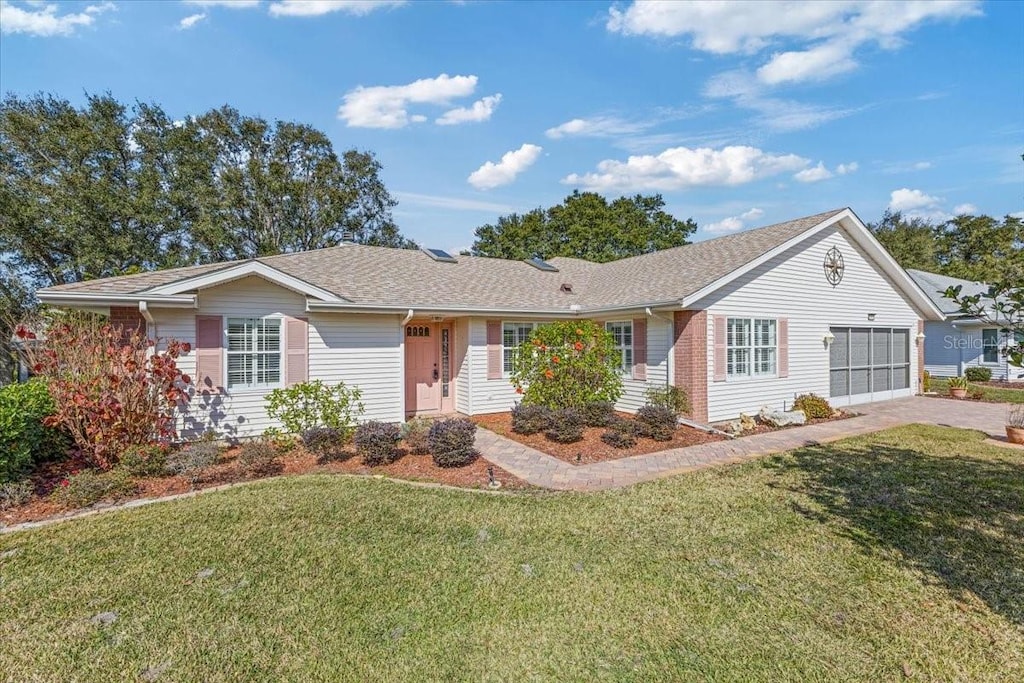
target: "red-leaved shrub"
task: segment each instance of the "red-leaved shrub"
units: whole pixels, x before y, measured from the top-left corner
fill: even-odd
[[[175,436],[174,407],[190,398],[186,390],[192,379],[180,371],[176,362],[180,355],[191,351],[189,343],[169,340],[160,348],[141,331],[113,326],[94,315],[71,315],[60,319],[46,328],[45,339],[36,339],[36,334],[24,326],[16,328],[16,335],[26,341],[34,372],[46,381],[57,410],[46,419],[49,426],[61,426],[70,433],[77,447],[100,468],[107,469],[116,464],[121,453],[128,447],[168,441]]]

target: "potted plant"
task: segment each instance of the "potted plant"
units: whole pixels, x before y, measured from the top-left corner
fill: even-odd
[[[950,395],[955,398],[962,399],[966,397],[968,386],[968,382],[965,376],[958,376],[949,380],[948,386]]]
[[[1005,427],[1008,441],[1010,443],[1024,445],[1024,405],[1017,405],[1010,408],[1008,411],[1007,423]]]

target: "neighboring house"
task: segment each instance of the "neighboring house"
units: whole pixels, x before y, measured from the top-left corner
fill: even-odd
[[[953,300],[945,298],[944,294],[948,287],[960,285],[962,295],[986,294],[989,286],[985,283],[970,281],[913,269],[906,271],[943,313],[943,321],[927,321],[925,329],[925,369],[932,375],[939,377],[961,376],[970,365],[986,367],[991,370],[993,379],[1006,380],[1024,379],[1024,369],[1010,366],[1004,350],[1013,340],[1012,332],[1000,328],[982,320],[961,313],[958,306]]]
[[[40,300],[53,305],[106,310],[118,324],[147,325],[150,336],[191,342],[194,350],[178,362],[195,380],[199,391],[181,417],[185,437],[211,428],[229,437],[254,435],[273,425],[263,409],[268,390],[312,378],[360,386],[368,419],[403,421],[408,415],[477,414],[510,410],[517,398],[508,379],[515,350],[537,324],[556,319],[590,318],[604,323],[613,334],[624,361],[624,393],[617,407],[630,412],[642,406],[647,386],[679,385],[690,394],[694,420],[721,421],[764,406],[785,407],[799,394],[812,391],[840,405],[911,395],[919,389],[921,331],[925,320],[940,320],[943,314],[895,262],[850,209],[840,209],[776,225],[603,264],[567,258],[528,262],[346,244],[321,250],[111,278],[49,288],[37,292]]]

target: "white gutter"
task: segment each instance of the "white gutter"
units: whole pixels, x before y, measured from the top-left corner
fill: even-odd
[[[527,309],[495,309],[473,308],[443,307],[418,307],[414,310],[419,314],[442,315],[452,316],[463,315],[506,315],[562,318],[581,315],[584,311],[575,309],[549,309],[545,310]],[[406,313],[410,310],[407,306],[397,306],[340,302],[328,302],[307,300],[306,308],[307,312],[354,312],[387,314]]]
[[[413,318],[414,314],[414,309],[410,308],[401,323],[401,326],[403,326],[409,322]]]
[[[155,325],[154,319],[146,301],[139,301],[138,308],[140,313],[149,325]]]
[[[125,294],[109,294],[62,292],[44,292],[37,292],[37,297],[41,302],[53,305],[61,306],[120,305],[134,306],[144,303],[158,307],[181,308],[197,308],[197,298],[193,295],[184,295],[157,297],[149,295]]]

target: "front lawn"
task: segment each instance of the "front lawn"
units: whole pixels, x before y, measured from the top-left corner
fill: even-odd
[[[1017,383],[1003,387],[995,386],[988,383],[969,383],[969,393],[979,391],[981,392],[981,400],[991,402],[1024,404],[1024,384]],[[932,377],[930,381],[930,390],[944,396],[949,394],[948,379]]]
[[[419,488],[387,481],[312,475],[279,478],[212,494],[0,537],[0,669],[7,680],[309,681],[314,680],[661,680],[780,681],[1023,680],[1024,661],[1024,460],[1014,451],[984,445],[982,434],[937,427],[911,426],[742,464],[706,470],[623,490],[591,494],[522,493],[502,495]]]

